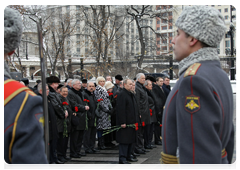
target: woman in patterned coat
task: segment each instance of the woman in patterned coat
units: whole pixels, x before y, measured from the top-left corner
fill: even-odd
[[[107,130],[106,129],[111,127],[111,119],[110,114],[109,116],[110,111],[109,107],[112,107],[110,101],[108,97],[108,94],[105,88],[104,89],[105,82],[105,78],[103,77],[98,77],[96,80],[96,85],[97,83],[96,89],[94,92],[97,100],[102,99],[104,100],[102,101],[101,101],[99,106],[100,110],[100,117],[97,121],[97,129],[98,141],[98,145],[99,149],[106,149],[106,147],[104,145],[104,139],[102,135],[103,134],[103,130]]]

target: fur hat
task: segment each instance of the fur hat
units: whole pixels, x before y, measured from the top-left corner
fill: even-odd
[[[4,53],[8,53],[14,51],[19,45],[21,41],[22,31],[22,20],[19,12],[16,10],[6,7],[4,10]]]
[[[114,86],[110,81],[106,81],[105,86],[106,90],[113,88]]]
[[[115,78],[116,79],[120,81],[124,80],[123,79],[121,75],[116,75]]]
[[[60,83],[60,81],[58,77],[54,76],[51,76],[46,78],[48,84],[49,83]]]
[[[87,83],[87,79],[82,79],[82,83]]]
[[[211,7],[205,6],[190,6],[192,7],[187,7],[183,10],[181,14],[175,23],[178,28],[202,42],[203,42],[212,47],[217,47],[220,43],[222,39],[225,34],[226,28],[223,16],[221,14],[217,9]]]
[[[156,82],[156,80],[153,76],[147,75],[146,78],[146,80],[150,80],[152,82]]]
[[[25,86],[29,85],[29,79],[27,78],[22,78],[21,81],[24,82]]]

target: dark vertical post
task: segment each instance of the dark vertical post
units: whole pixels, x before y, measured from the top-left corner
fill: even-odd
[[[171,54],[169,57],[169,68],[170,80],[174,79],[173,78],[173,57]]]
[[[233,26],[231,25],[232,23],[232,5],[230,5],[230,29],[229,33],[230,31],[231,41],[231,80],[235,80],[235,71],[233,54],[234,50],[233,47],[234,43],[233,45],[233,40],[234,32],[233,34],[234,29],[233,31]]]
[[[80,58],[81,62],[80,64],[81,68],[80,67],[81,70],[81,74],[80,72],[81,76],[81,81],[83,78],[83,58]]]
[[[41,25],[37,22],[36,21],[38,33],[39,47],[40,62],[41,70],[42,89],[43,106],[44,122],[44,129],[45,147],[45,153],[47,157],[48,162],[49,160],[49,128],[48,123],[49,125],[48,114],[48,107],[46,91],[46,79],[45,74],[46,76],[45,63],[43,53],[43,49],[42,51],[43,45],[42,32],[40,26]],[[40,22],[41,24],[41,20],[40,18]]]

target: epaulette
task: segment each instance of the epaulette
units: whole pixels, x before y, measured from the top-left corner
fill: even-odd
[[[189,67],[186,71],[184,75],[184,77],[195,75],[196,75],[197,72],[201,65],[201,63],[195,63]]]
[[[36,96],[36,94],[27,87],[23,85],[17,81],[16,81],[12,79],[9,79],[4,81],[4,106],[16,96],[20,93],[24,91],[30,95],[32,96]]]

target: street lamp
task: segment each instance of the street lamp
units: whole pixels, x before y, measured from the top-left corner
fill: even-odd
[[[83,78],[83,58],[80,58],[80,71],[81,69],[80,73],[81,77],[81,81]]]

